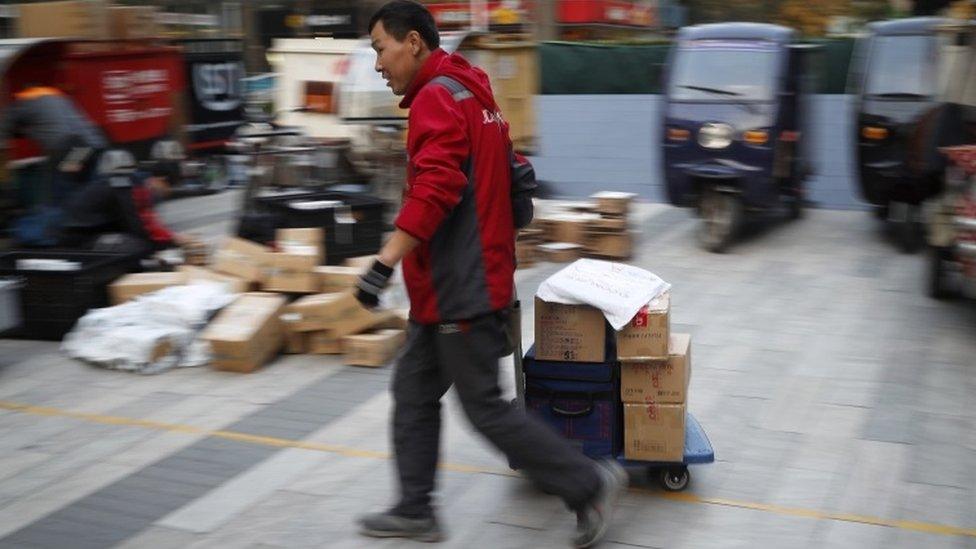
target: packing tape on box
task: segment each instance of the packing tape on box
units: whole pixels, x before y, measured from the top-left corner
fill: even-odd
[[[287,323],[294,323],[299,322],[303,319],[303,315],[299,313],[285,313],[280,315],[280,320]]]
[[[289,254],[306,255],[316,255],[320,252],[318,247],[304,242],[297,242],[294,241],[290,242],[279,242],[279,248],[281,252]]]

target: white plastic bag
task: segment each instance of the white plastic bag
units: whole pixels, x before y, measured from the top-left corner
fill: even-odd
[[[61,348],[68,355],[101,367],[150,374],[157,373],[176,367],[191,367],[206,364],[209,360],[208,348],[198,338],[200,331],[215,312],[227,305],[236,297],[224,284],[213,282],[200,283],[170,287],[139,296],[133,300],[116,306],[89,311],[64,338]]]
[[[575,305],[586,304],[601,310],[615,330],[620,330],[630,321],[641,308],[670,289],[671,285],[649,271],[625,264],[591,259],[580,259],[554,274],[541,284],[535,295],[544,301]]]

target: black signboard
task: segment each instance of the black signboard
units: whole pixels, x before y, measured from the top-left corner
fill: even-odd
[[[221,147],[240,125],[244,124],[244,92],[242,80],[245,76],[242,43],[237,40],[216,39],[204,40],[188,40],[181,43],[184,47],[189,103],[189,119],[185,127],[191,150],[199,151]]]
[[[317,35],[328,35],[339,38],[357,38],[359,33],[357,25],[357,18],[358,10],[354,8],[341,9],[336,7],[330,9],[313,7],[312,12],[304,16],[304,25],[310,34]]]

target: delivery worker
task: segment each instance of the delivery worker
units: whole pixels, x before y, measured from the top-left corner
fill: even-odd
[[[103,174],[69,197],[66,202],[62,230],[62,244],[68,247],[110,251],[146,257],[158,250],[191,243],[191,239],[172,232],[162,223],[154,209],[155,203],[169,196],[171,174],[166,164],[154,164],[149,171],[137,171],[133,157],[125,151],[109,151],[100,160],[99,172]]]
[[[433,542],[443,538],[431,504],[438,458],[441,398],[453,384],[466,414],[477,430],[515,462],[542,488],[562,498],[578,516],[577,547],[591,547],[605,535],[614,503],[627,478],[617,462],[589,460],[553,430],[503,399],[498,383],[498,359],[505,354],[507,314],[513,299],[515,261],[508,128],[495,102],[487,75],[458,55],[449,55],[439,47],[439,36],[432,15],[420,4],[407,0],[395,0],[382,7],[370,20],[369,32],[377,57],[376,67],[396,95],[404,97],[399,106],[410,109],[408,133],[408,174],[403,205],[396,219],[394,233],[381,250],[377,260],[359,282],[357,297],[367,307],[375,306],[397,263],[403,260],[403,275],[412,306],[406,347],[396,366],[392,388],[394,407],[392,427],[400,491],[398,502],[389,510],[360,518],[361,533],[377,537],[404,537]]]
[[[31,194],[40,197],[40,203],[31,205],[33,209],[14,223],[14,237],[21,245],[53,245],[57,238],[55,232],[61,217],[63,203],[70,194],[89,181],[99,151],[106,147],[106,141],[98,127],[86,117],[64,93],[56,88],[31,83],[23,86],[14,95],[14,101],[0,111],[0,150],[5,149],[12,137],[25,137],[38,144],[46,158],[44,172],[44,188],[33,190]]]
[[[0,142],[4,142],[15,136],[23,136],[38,144],[47,158],[51,169],[59,175],[67,174],[68,179],[83,183],[87,182],[86,175],[90,176],[96,153],[106,147],[107,142],[99,128],[80,110],[70,98],[57,88],[32,83],[23,86],[14,95],[14,101],[0,113]]]

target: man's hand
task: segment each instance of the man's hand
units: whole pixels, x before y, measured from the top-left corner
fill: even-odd
[[[357,286],[356,298],[362,305],[368,309],[372,309],[377,307],[379,303],[379,296],[386,287],[394,270],[377,259],[368,271],[359,280]]]

